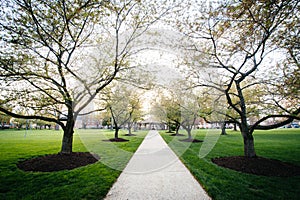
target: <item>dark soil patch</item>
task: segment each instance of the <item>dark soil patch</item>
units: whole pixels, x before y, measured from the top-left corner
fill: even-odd
[[[62,153],[56,154],[43,156],[19,162],[17,165],[18,168],[24,171],[43,172],[51,172],[65,170],[69,170],[83,166],[84,166],[95,163],[96,162],[100,159],[98,155],[89,153],[90,152],[74,152],[70,154],[60,154]]]
[[[111,138],[113,139],[103,140],[101,141],[110,142],[128,142],[129,140],[121,138]]]
[[[175,133],[172,131],[166,131],[166,133]]]
[[[184,142],[198,143],[203,142],[203,140],[194,139],[190,138],[192,139],[186,138],[188,139],[184,139],[178,140]]]
[[[126,134],[123,136],[136,136],[136,134]]]
[[[183,134],[172,134],[169,136],[186,136]]]
[[[299,176],[300,174],[300,167],[292,164],[273,159],[263,158],[264,157],[249,158],[242,156],[232,156],[234,157],[230,157],[214,158],[213,157],[212,162],[220,166],[242,172],[252,174],[266,176],[284,177]]]

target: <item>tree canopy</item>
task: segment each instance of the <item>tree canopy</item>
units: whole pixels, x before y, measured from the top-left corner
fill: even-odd
[[[36,119],[57,123],[63,128],[64,134],[61,152],[68,153],[72,152],[73,130],[76,119],[86,106],[90,104],[95,97],[117,77],[120,72],[130,68],[128,63],[130,55],[135,53],[134,42],[153,24],[169,11],[170,4],[158,8],[152,2],[130,1],[118,1],[74,0],[70,1],[58,0],[49,1],[35,0],[30,1],[24,0],[10,0],[1,3],[1,17],[0,22],[1,36],[0,63],[1,98],[0,111],[17,118]],[[12,110],[6,109],[7,105],[13,108]],[[21,111],[17,114],[16,110]]]
[[[228,106],[233,112],[224,112],[223,115],[229,117],[239,125],[244,140],[245,148],[244,147],[245,156],[252,157],[256,156],[254,148],[254,142],[252,133],[256,129],[269,129],[278,127],[291,122],[295,119],[299,119],[299,99],[292,90],[288,92],[284,89],[278,90],[278,89],[295,78],[284,77],[288,73],[294,77],[298,75],[293,71],[299,69],[296,58],[297,50],[294,49],[297,43],[294,36],[298,34],[293,28],[290,34],[281,34],[289,32],[289,27],[293,24],[297,26],[299,11],[299,2],[291,0],[289,1],[266,1],[262,2],[252,1],[229,1],[218,4],[210,4],[206,12],[196,13],[192,19],[186,17],[178,27],[196,42],[191,48],[194,52],[194,59],[189,61],[191,79],[196,80],[193,87],[206,87],[219,91],[222,98],[226,100]],[[273,118],[278,118],[278,122],[271,124],[266,124],[266,121]],[[200,76],[204,69],[209,69],[207,76]],[[289,71],[282,66],[289,64]],[[198,8],[202,5],[197,4]],[[285,96],[285,92],[289,97]],[[280,54],[281,58],[277,57]]]

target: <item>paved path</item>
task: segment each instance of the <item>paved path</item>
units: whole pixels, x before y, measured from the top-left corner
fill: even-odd
[[[178,200],[199,200],[210,199],[210,198],[199,184],[194,178],[189,171],[182,163],[175,154],[168,146],[157,132],[153,130],[148,133],[144,140],[123,171],[116,182],[110,190],[106,197],[106,200]]]

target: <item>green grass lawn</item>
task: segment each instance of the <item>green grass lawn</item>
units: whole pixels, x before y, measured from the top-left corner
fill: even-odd
[[[162,131],[160,132],[164,139],[190,170],[191,172],[214,200],[232,200],[236,199],[240,200],[245,199],[254,200],[263,199],[300,199],[300,177],[278,178],[280,177],[267,177],[248,174],[238,172],[228,169],[222,168],[212,163],[211,158],[229,156],[243,155],[243,143],[242,138],[239,132],[229,131],[227,136],[219,136],[220,130],[209,132],[205,130],[198,130],[193,133],[195,138],[207,141],[202,143],[195,143],[191,144],[178,141],[178,139],[182,139],[186,137],[173,137]],[[268,131],[258,131],[254,132],[256,152],[258,156],[281,160],[295,164],[300,166],[300,129],[277,129]],[[203,156],[207,153],[205,157]]]
[[[60,151],[62,131],[48,130],[30,130],[26,132],[25,130],[0,130],[0,199],[56,199],[103,199],[112,185],[116,180],[123,169],[145,136],[147,131],[134,133],[138,135],[134,137],[127,137],[122,135],[126,132],[120,132],[120,137],[131,140],[129,142],[117,143],[103,142],[102,139],[108,139],[113,137],[113,131],[95,130],[75,130],[73,152],[93,152],[98,154],[102,158],[97,163],[72,170],[67,170],[49,173],[43,172],[26,172],[19,170],[16,166],[18,161],[48,154],[54,154]]]

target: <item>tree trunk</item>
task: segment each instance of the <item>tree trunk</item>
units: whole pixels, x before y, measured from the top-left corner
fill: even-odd
[[[118,135],[119,129],[116,125],[115,130],[114,138],[117,139],[118,139]]]
[[[172,133],[173,132],[172,129],[172,123],[170,122],[169,121],[167,127],[168,125],[168,132],[166,133]]]
[[[66,126],[64,129],[64,133],[63,135],[62,144],[61,153],[66,154],[71,154],[72,152],[73,139],[74,129],[75,119],[74,121],[73,117],[70,119],[68,119]]]
[[[226,122],[221,122],[221,135],[227,135],[226,130]]]
[[[179,135],[179,131],[180,125],[179,123],[176,123],[176,135]]]
[[[234,129],[232,130],[237,131],[237,125],[238,124],[234,123]]]
[[[130,123],[128,123],[128,135],[132,135],[131,128],[132,130],[132,124]]]
[[[136,122],[133,124],[133,128],[134,130],[132,131],[137,132],[137,126],[138,126]]]
[[[187,130],[188,135],[188,139],[192,139],[191,133],[191,129],[189,127]]]
[[[247,157],[251,158],[256,157],[256,155],[254,145],[254,139],[252,134],[248,132],[242,132],[244,143],[244,156]]]

